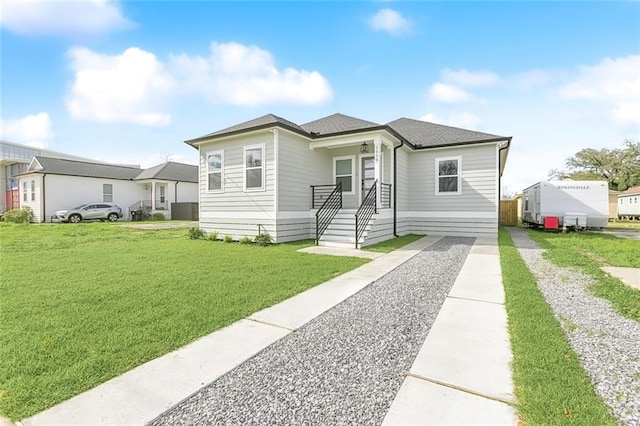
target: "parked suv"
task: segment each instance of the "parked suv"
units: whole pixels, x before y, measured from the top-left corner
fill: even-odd
[[[68,210],[56,211],[51,219],[63,222],[77,223],[86,220],[107,220],[113,222],[123,217],[122,209],[118,206],[116,204],[103,202],[104,203],[96,203],[84,204]]]

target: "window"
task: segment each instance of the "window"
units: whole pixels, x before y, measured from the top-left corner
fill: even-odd
[[[113,185],[111,184],[103,184],[103,202],[113,202]]]
[[[35,196],[35,180],[31,180],[30,182],[31,196],[31,201],[35,201],[36,197]]]
[[[436,186],[435,191],[436,195],[449,194],[461,194],[461,157],[450,157],[438,158],[435,160],[436,164]]]
[[[244,186],[246,190],[259,190],[264,189],[264,165],[263,161],[264,149],[264,145],[256,146],[245,147],[244,151],[245,157],[245,184]]]
[[[527,195],[525,198],[525,205],[524,210],[527,211],[529,210],[529,200]]]
[[[207,154],[208,191],[223,191],[223,151],[218,151]]]
[[[341,183],[343,193],[352,193],[354,190],[354,167],[355,159],[354,155],[349,157],[334,157],[334,170],[335,184]]]
[[[28,192],[28,185],[26,181],[23,181],[23,201],[26,202],[27,202]]]

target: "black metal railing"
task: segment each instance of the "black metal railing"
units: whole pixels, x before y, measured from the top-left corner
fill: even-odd
[[[377,213],[377,182],[376,180],[363,200],[355,215],[355,248],[358,248],[359,240],[363,234],[372,216]]]
[[[381,183],[380,185],[380,189],[381,207],[384,208],[391,208],[391,197],[392,191],[391,193],[392,186],[391,184]]]
[[[326,198],[316,213],[316,244],[318,244],[320,238],[327,228],[337,213],[342,207],[342,187],[341,183],[338,183]]]
[[[323,205],[323,204],[336,188],[336,184],[327,184],[325,185],[311,185],[312,193],[312,209],[316,209]]]

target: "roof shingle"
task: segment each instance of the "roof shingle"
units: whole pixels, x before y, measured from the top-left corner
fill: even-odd
[[[134,178],[134,180],[142,180],[151,179],[175,181],[190,182],[198,182],[198,166],[173,162],[169,162],[146,169],[142,171],[139,175]]]
[[[114,165],[62,159],[39,156],[34,157],[42,167],[42,169],[36,170],[32,170],[32,172],[57,174],[58,175],[79,176],[100,178],[113,179],[121,179],[130,180],[139,175],[142,169],[134,167]]]

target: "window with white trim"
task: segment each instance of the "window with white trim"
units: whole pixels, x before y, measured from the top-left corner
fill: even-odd
[[[436,158],[435,161],[436,174],[435,191],[436,195],[453,194],[461,194],[461,156],[449,157]]]
[[[265,175],[264,164],[264,145],[258,145],[256,146],[248,146],[244,148],[244,155],[245,159],[244,168],[244,173],[245,177],[244,182],[244,186],[245,190],[264,190],[264,179]]]
[[[334,182],[336,185],[341,182],[341,188],[343,193],[354,193],[354,179],[355,175],[354,171],[355,161],[355,156],[349,156],[347,157],[334,157]]]
[[[223,151],[215,151],[207,154],[207,164],[208,184],[207,191],[223,191],[223,170],[224,156]]]
[[[23,181],[23,202],[27,202],[28,192],[28,185],[27,181]]]
[[[103,184],[103,202],[113,202],[113,185],[111,184]]]
[[[31,192],[31,201],[35,201],[36,197],[35,192],[36,192],[35,187],[35,180],[31,180],[30,182]]]

